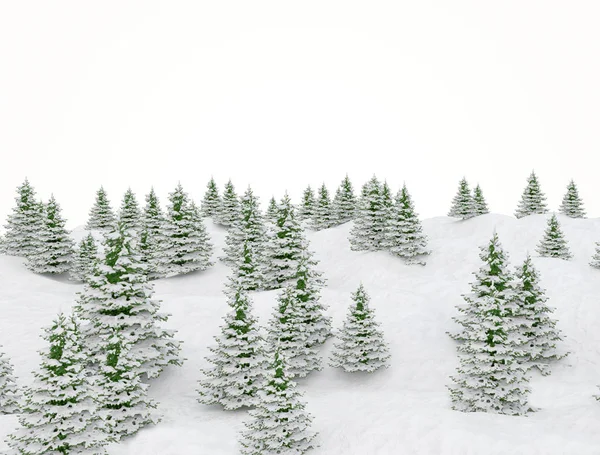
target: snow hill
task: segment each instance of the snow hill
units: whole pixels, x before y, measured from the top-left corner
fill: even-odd
[[[549,215],[534,215],[518,219],[493,213],[464,221],[442,217],[425,220],[423,226],[433,251],[425,267],[407,265],[386,253],[351,252],[347,238],[351,223],[307,235],[328,283],[322,294],[336,327],[340,327],[350,302],[350,294],[362,280],[371,297],[371,304],[390,344],[392,367],[372,374],[348,374],[328,367],[299,381],[321,445],[313,455],[470,454],[600,454],[600,403],[593,398],[600,380],[600,271],[587,265],[600,238],[600,219],[573,219],[559,217],[574,257],[572,261],[535,257],[535,247],[542,237]],[[454,343],[445,332],[456,329],[452,319],[480,263],[478,246],[488,242],[495,228],[513,266],[520,264],[529,250],[541,275],[541,281],[565,338],[562,346],[572,353],[558,364],[550,377],[533,376],[530,403],[542,410],[525,417],[517,417],[452,411],[446,386],[458,363]],[[176,329],[183,343],[184,367],[170,367],[151,387],[151,396],[159,402],[163,420],[121,444],[108,447],[110,455],[233,455],[238,453],[237,436],[248,414],[243,411],[227,411],[197,403],[196,382],[226,309],[223,285],[229,269],[221,263],[204,272],[155,281],[155,288],[165,310],[173,314],[168,325]],[[59,310],[69,310],[80,285],[27,272],[19,258],[0,256],[0,343],[15,365],[15,373],[21,383],[28,383],[40,359],[36,351],[44,346],[39,334]],[[276,291],[252,293],[257,313],[265,324],[275,304]],[[226,231],[208,222],[208,228],[219,256]],[[0,439],[4,438],[17,424],[16,416],[0,416]],[[329,340],[322,354],[328,357],[333,343]],[[79,240],[83,232],[75,231],[72,235]]]

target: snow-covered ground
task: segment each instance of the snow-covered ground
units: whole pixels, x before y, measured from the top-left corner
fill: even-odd
[[[572,261],[535,257],[535,248],[545,229],[547,216],[535,215],[521,219],[491,214],[462,222],[443,217],[423,221],[433,252],[426,267],[408,266],[386,253],[351,252],[347,238],[350,224],[319,232],[308,232],[308,237],[328,281],[322,295],[337,328],[343,323],[351,293],[362,280],[371,297],[371,302],[391,347],[392,367],[370,375],[351,375],[327,367],[298,382],[313,417],[320,447],[312,452],[316,455],[477,454],[600,454],[600,404],[594,398],[600,379],[600,271],[588,266],[596,241],[600,241],[600,219],[577,220],[559,217],[574,257]],[[564,338],[563,347],[572,353],[556,365],[550,377],[533,376],[531,404],[542,409],[526,418],[451,411],[447,383],[457,364],[454,342],[445,333],[454,329],[455,305],[462,303],[461,294],[468,291],[473,272],[480,267],[478,246],[488,242],[495,228],[513,266],[522,261],[528,251],[532,254]],[[200,370],[227,307],[222,290],[229,269],[219,262],[208,271],[156,281],[156,296],[163,301],[163,309],[172,314],[168,325],[178,330],[186,360],[183,367],[169,369],[151,385],[151,396],[159,402],[162,422],[141,432],[125,442],[108,448],[111,455],[199,455],[238,454],[237,437],[247,415],[244,411],[229,412],[197,403],[195,390]],[[15,373],[22,384],[28,382],[39,359],[36,351],[45,345],[39,334],[59,310],[69,310],[81,286],[62,280],[35,275],[23,268],[21,259],[0,255],[0,343],[15,365]],[[275,303],[276,291],[252,294],[257,314],[265,324]],[[0,436],[1,440],[18,424],[15,416],[0,416]],[[207,223],[219,256],[226,231]],[[333,342],[329,340],[322,354],[328,357]],[[72,234],[79,240],[82,232]]]

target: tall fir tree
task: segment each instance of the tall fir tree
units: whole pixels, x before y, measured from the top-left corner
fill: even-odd
[[[547,257],[556,257],[561,259],[568,260],[572,258],[572,254],[570,252],[565,238],[557,218],[555,214],[553,214],[548,221],[548,224],[543,237],[536,250],[540,256]]]
[[[69,272],[72,280],[84,282],[93,272],[95,262],[98,258],[98,248],[95,240],[91,233],[90,233],[81,240],[75,251],[72,266]]]
[[[25,392],[23,411],[19,419],[21,427],[11,434],[7,442],[15,453],[25,455],[66,454],[78,454],[95,455],[106,454],[104,447],[110,440],[103,431],[104,425],[97,412],[98,387],[94,385],[86,374],[85,365],[85,354],[81,345],[78,325],[74,318],[59,314],[53,325],[45,330],[44,338],[49,344],[48,348],[40,351],[42,358],[41,365],[38,371],[34,372],[34,382]]]
[[[161,239],[162,245],[160,259],[157,265],[155,275],[159,277],[168,277],[192,272],[205,270],[214,264],[211,260],[213,246],[208,235],[202,218],[197,208],[189,199],[180,183],[169,196],[169,204],[167,208],[166,221],[164,225]]]
[[[546,204],[546,197],[541,190],[538,179],[534,171],[533,170],[528,178],[527,185],[523,192],[521,200],[515,213],[516,218],[521,218],[533,214],[544,214],[548,212]]]
[[[163,235],[166,222],[164,214],[160,206],[159,200],[152,187],[145,199],[146,203],[142,214],[140,240],[139,245],[142,261],[146,265],[146,269],[149,279],[155,278],[159,275],[158,271],[164,245],[166,243]]]
[[[206,217],[210,217],[214,219],[218,218],[221,208],[221,197],[217,186],[212,176],[208,183],[203,199],[201,203],[201,211],[202,215]]]
[[[529,254],[521,266],[517,267],[515,287],[516,297],[519,304],[518,314],[523,320],[521,327],[524,336],[527,341],[525,355],[522,361],[528,365],[537,368],[542,374],[546,375],[550,373],[550,363],[567,355],[559,353],[555,344],[561,340],[560,332],[556,327],[556,321],[551,317],[552,309],[546,305],[547,299],[544,289],[541,288],[539,274]]]
[[[385,242],[385,229],[388,218],[387,208],[383,196],[383,188],[375,175],[363,186],[358,206],[357,216],[351,229],[349,239],[352,251],[374,251],[383,249]]]
[[[477,216],[489,213],[489,209],[480,186],[481,185],[477,184],[473,192],[473,210],[474,216]]]
[[[142,219],[140,209],[136,197],[131,188],[128,188],[124,194],[119,213],[119,221],[125,225],[127,229],[132,229],[139,233],[142,223]]]
[[[379,324],[374,317],[374,312],[370,306],[370,299],[361,282],[356,292],[352,294],[353,303],[350,307],[345,321],[342,328],[337,335],[338,342],[334,346],[330,362],[331,367],[340,368],[347,372],[354,372],[359,371],[372,372],[384,367],[388,367],[390,358],[389,349],[385,340]]]
[[[113,212],[106,192],[102,185],[96,194],[96,199],[94,205],[90,211],[89,215],[89,219],[85,227],[88,230],[96,230],[107,231],[114,230],[116,226],[116,218]]]
[[[278,215],[278,210],[279,210],[277,202],[274,196],[269,201],[266,212],[265,217],[266,215],[266,221],[267,221],[273,224],[276,224]]]
[[[233,226],[239,217],[240,215],[240,202],[234,186],[230,179],[225,186],[222,199],[221,208],[218,218],[218,223],[224,226],[229,227]]]
[[[6,354],[0,351],[0,414],[14,414],[20,412],[20,405],[21,395],[14,376],[13,366]]]
[[[353,186],[347,174],[336,191],[332,204],[332,208],[333,218],[336,225],[340,225],[348,222],[354,219],[356,215],[357,205],[357,200],[355,195]]]
[[[568,185],[566,194],[563,198],[562,203],[559,209],[559,212],[569,217],[574,218],[586,218],[586,213],[583,207],[583,202],[579,195],[577,187],[573,180],[571,180]]]
[[[480,257],[484,264],[475,275],[475,280],[471,285],[472,292],[463,296],[466,303],[457,307],[461,315],[453,319],[461,326],[461,332],[451,335],[458,343],[457,348],[460,365],[455,376],[451,377],[453,384],[449,386],[453,409],[465,412],[485,412],[514,415],[524,415],[530,408],[527,403],[527,395],[530,390],[528,384],[527,366],[520,363],[528,341],[521,332],[519,318],[513,317],[520,310],[513,288],[513,277],[508,268],[507,257],[495,232],[488,245],[481,247]]]
[[[61,274],[70,270],[73,259],[73,241],[65,227],[66,222],[62,217],[61,210],[53,195],[48,202],[44,207],[43,213],[43,221],[33,248],[27,258],[26,267],[30,270],[36,273]]]
[[[595,253],[592,257],[590,264],[590,266],[594,267],[595,268],[600,268],[600,242],[596,242],[596,246]]]
[[[471,194],[467,180],[463,177],[459,183],[459,187],[457,193],[453,199],[451,208],[448,214],[449,217],[461,218],[463,220],[471,218],[476,215],[475,214],[473,197]]]
[[[311,431],[312,417],[305,411],[305,405],[301,400],[301,395],[287,373],[287,363],[279,350],[275,350],[274,359],[266,379],[266,384],[259,392],[259,397],[256,409],[249,411],[250,420],[245,423],[246,430],[242,432],[240,439],[241,455],[274,454],[291,454],[300,455],[316,447],[314,440],[318,434]]]
[[[313,215],[311,224],[311,228],[317,231],[329,228],[335,225],[335,221],[333,218],[333,214],[329,192],[324,182],[319,189],[315,206],[313,211]]]
[[[298,209],[298,219],[301,221],[313,218],[315,213],[315,208],[317,203],[314,191],[310,185],[303,191],[302,200],[300,205]]]
[[[225,293],[228,301],[229,310],[224,319],[220,335],[215,337],[216,345],[209,348],[213,354],[205,359],[213,366],[202,371],[203,377],[199,382],[199,402],[203,404],[220,404],[227,410],[237,409],[241,407],[251,407],[257,404],[257,392],[262,385],[262,380],[266,361],[263,350],[263,341],[260,334],[257,320],[252,313],[252,301],[244,289],[243,283],[233,276]]]
[[[35,198],[36,192],[27,179],[25,179],[24,183],[17,188],[16,204],[8,218],[5,227],[6,230],[3,243],[4,254],[15,256],[27,257],[35,249],[39,232],[40,232],[43,220],[40,204]]]
[[[391,253],[404,259],[409,264],[416,264],[425,265],[424,256],[431,254],[427,247],[427,237],[422,231],[421,223],[416,212],[410,195],[405,184],[396,196],[395,202],[391,215],[386,227],[385,236],[385,246]]]

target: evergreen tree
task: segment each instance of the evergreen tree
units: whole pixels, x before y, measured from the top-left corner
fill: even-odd
[[[559,212],[569,217],[574,218],[586,218],[586,213],[583,207],[583,202],[580,197],[576,185],[572,179],[567,187],[567,191],[562,201],[562,203],[559,209]]]
[[[356,215],[357,202],[353,186],[347,174],[337,189],[332,205],[333,219],[337,225],[343,224],[354,219]]]
[[[528,182],[518,206],[515,215],[518,219],[532,214],[544,214],[548,212],[546,204],[546,198],[540,187],[536,174],[533,171],[528,178]]]
[[[329,228],[335,225],[333,218],[331,203],[328,190],[324,182],[320,188],[319,187],[317,200],[314,208],[311,226],[316,231]]]
[[[457,193],[453,199],[451,208],[448,214],[449,217],[454,217],[464,219],[472,218],[475,214],[474,203],[467,180],[463,177],[460,182]]]
[[[157,377],[168,364],[178,365],[182,362],[179,343],[173,339],[174,332],[160,327],[160,323],[166,321],[169,315],[159,312],[160,302],[152,298],[154,293],[153,287],[147,280],[147,276],[136,243],[136,238],[132,230],[126,230],[124,223],[119,223],[118,230],[106,234],[101,262],[95,264],[93,274],[89,276],[79,297],[77,308],[78,315],[88,323],[83,328],[89,361],[93,365],[103,363],[102,357],[108,349],[108,339],[112,337],[115,330],[127,335],[127,341],[132,358],[140,363],[138,374],[145,374],[150,378]]]
[[[302,201],[298,210],[298,219],[301,221],[313,218],[315,213],[315,208],[317,203],[316,199],[315,194],[310,184],[305,190],[302,197]]]
[[[165,277],[205,270],[214,264],[210,261],[213,246],[209,238],[201,216],[194,204],[188,198],[180,183],[169,196],[169,203],[161,240],[162,242],[161,256],[157,267],[156,276]]]
[[[114,229],[116,225],[116,218],[111,208],[109,200],[105,191],[102,186],[101,186],[96,195],[96,200],[94,205],[90,211],[88,223],[85,227],[88,230],[96,230],[109,231]]]
[[[207,217],[211,217],[214,219],[218,218],[220,212],[221,206],[221,199],[218,188],[215,182],[212,176],[207,185],[207,189],[204,195],[204,197],[201,203],[201,212],[203,216]]]
[[[363,187],[360,199],[358,205],[358,212],[353,226],[350,231],[350,238],[351,250],[356,251],[374,251],[382,249],[385,242],[385,229],[388,219],[388,215],[385,202],[382,194],[384,189],[374,175]]]
[[[403,187],[397,194],[390,218],[387,224],[385,235],[386,240],[385,245],[393,254],[403,258],[410,264],[417,264],[426,265],[423,256],[430,254],[430,252],[427,248],[427,237],[423,234],[421,224],[413,204],[412,199],[404,184]]]
[[[252,313],[252,303],[241,282],[234,277],[225,293],[227,296],[230,309],[224,319],[225,324],[221,327],[221,334],[215,338],[217,345],[209,348],[213,355],[205,359],[213,365],[210,369],[203,370],[203,379],[199,381],[200,387],[198,391],[200,395],[199,402],[205,404],[220,404],[227,410],[248,406],[253,406],[257,404],[257,392],[261,385],[265,364],[262,343],[257,320]]]
[[[350,306],[347,317],[340,332],[337,336],[339,342],[335,344],[330,363],[332,367],[341,368],[347,372],[365,371],[372,372],[382,367],[387,367],[390,356],[387,344],[384,340],[383,333],[379,328],[379,323],[375,321],[373,310],[369,307],[370,299],[362,284],[352,296],[354,304]]]
[[[600,268],[600,242],[596,242],[596,248],[595,253],[592,257],[592,259],[589,265],[595,268]]]
[[[222,200],[221,209],[218,218],[218,223],[229,228],[234,225],[240,215],[240,204],[239,199],[235,191],[235,188],[230,179],[225,186]]]
[[[557,353],[556,343],[561,340],[559,331],[556,327],[556,322],[551,318],[552,309],[546,305],[547,299],[544,289],[539,286],[539,275],[529,255],[521,266],[517,267],[515,288],[517,300],[519,304],[518,314],[523,320],[521,329],[525,338],[528,342],[523,362],[538,369],[545,375],[551,373],[548,364],[553,360],[557,360],[565,356]]]
[[[128,229],[132,229],[138,231],[140,230],[142,224],[142,220],[139,205],[135,196],[131,188],[128,188],[124,195],[119,213],[119,221]]]
[[[296,384],[288,377],[285,360],[280,351],[276,350],[273,363],[270,367],[270,373],[267,378],[267,383],[259,393],[256,409],[249,411],[250,420],[245,423],[246,429],[241,435],[240,441],[242,455],[274,454],[291,454],[300,455],[315,447],[314,440],[318,434],[310,431],[312,417],[305,411],[305,405],[301,400],[301,395],[296,388]]]
[[[277,204],[277,202],[273,196],[269,201],[269,205],[267,207],[267,211],[266,215],[267,219],[270,223],[276,224],[277,222],[277,215],[279,212],[279,207]]]
[[[95,240],[90,232],[86,237],[81,240],[74,254],[74,258],[70,273],[71,279],[77,281],[85,281],[89,275],[93,274],[94,264],[97,259],[98,249]]]
[[[473,197],[473,208],[474,216],[477,216],[489,213],[488,205],[484,197],[481,189],[479,184],[474,188]]]
[[[157,277],[160,260],[165,242],[163,234],[165,227],[165,217],[161,209],[159,200],[152,187],[145,199],[146,203],[142,216],[141,230],[139,247],[141,255],[142,261],[146,266],[146,271],[150,279]]]
[[[9,359],[4,353],[0,352],[0,414],[12,414],[20,412],[20,407],[19,403],[21,396],[14,377],[13,367]]]
[[[7,220],[3,249],[6,255],[26,257],[35,249],[38,235],[41,229],[43,221],[40,204],[35,197],[35,191],[27,179],[25,179],[24,183],[17,188],[16,205]]]
[[[60,314],[51,327],[45,330],[44,338],[49,344],[49,348],[40,352],[42,359],[40,370],[34,373],[35,377],[33,385],[25,391],[24,409],[19,419],[21,427],[11,434],[7,442],[14,452],[22,455],[75,454],[97,455],[106,453],[104,447],[109,441],[103,431],[103,425],[97,413],[97,401],[98,390],[90,381],[84,368],[85,356],[80,342],[78,325],[72,317],[68,318]]]
[[[306,329],[306,314],[300,306],[293,286],[287,285],[278,296],[278,303],[268,327],[267,345],[271,347],[278,347],[287,360],[288,372],[291,376],[306,377],[311,371],[318,371],[322,369],[322,363],[318,351],[318,346],[315,342],[315,337],[310,337]]]
[[[472,292],[463,296],[466,304],[457,307],[462,316],[453,319],[461,326],[461,332],[450,336],[459,342],[457,348],[460,365],[455,376],[451,377],[454,384],[449,387],[453,404],[453,409],[465,412],[486,412],[515,415],[521,415],[530,410],[527,404],[528,385],[527,366],[520,364],[528,340],[523,338],[519,324],[519,319],[514,317],[520,308],[514,296],[513,278],[508,269],[507,258],[495,232],[488,246],[481,247],[480,257],[484,264],[475,275],[476,279],[472,284]]]
[[[64,273],[70,270],[73,257],[73,242],[68,232],[65,227],[66,222],[62,217],[60,207],[52,195],[49,201],[45,206],[42,213],[43,217],[43,221],[33,248],[27,258],[26,267],[36,273],[42,273],[59,274]]]
[[[553,214],[549,220],[548,225],[543,238],[538,245],[536,250],[540,256],[547,257],[555,257],[567,260],[573,258],[568,247],[567,242],[561,229],[557,217]]]
[[[262,289],[265,283],[264,268],[261,263],[263,258],[262,254],[257,254],[255,251],[255,244],[248,239],[245,239],[242,246],[242,254],[233,265],[233,270],[234,276],[239,280],[241,288],[247,291],[253,291]]]

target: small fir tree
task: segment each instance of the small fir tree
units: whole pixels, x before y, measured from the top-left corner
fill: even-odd
[[[93,273],[94,265],[97,259],[98,253],[98,249],[94,238],[90,232],[88,235],[81,240],[74,254],[74,258],[72,266],[70,270],[70,276],[72,280],[79,281],[86,281],[87,277]]]
[[[235,188],[230,179],[225,186],[222,201],[221,208],[218,219],[219,224],[228,227],[233,226],[240,216],[240,204],[239,199],[235,191]]]
[[[383,189],[377,178],[374,176],[362,187],[361,197],[358,204],[358,212],[353,226],[350,231],[350,235],[349,239],[352,251],[374,251],[382,249],[385,243],[385,229],[388,218],[386,203],[382,195]]]
[[[559,209],[559,212],[569,217],[574,218],[586,218],[586,213],[583,207],[583,202],[579,195],[576,185],[572,179],[567,186],[567,191],[562,201],[562,203]]]
[[[0,351],[0,414],[12,414],[21,412],[19,402],[21,398],[21,395],[16,383],[12,365],[6,354]]]
[[[533,214],[544,214],[548,212],[546,204],[546,197],[541,190],[536,174],[532,171],[528,179],[527,185],[523,192],[521,200],[515,213],[516,218],[520,218]]]
[[[332,205],[333,218],[336,225],[340,225],[348,222],[354,219],[356,215],[357,204],[357,200],[355,195],[353,186],[347,174],[337,189]]]
[[[116,218],[110,205],[110,202],[102,185],[98,191],[97,191],[95,203],[91,210],[90,209],[88,224],[84,227],[88,230],[94,230],[109,231],[114,229],[116,225]]]
[[[473,197],[473,208],[474,216],[477,216],[489,213],[489,209],[479,184],[474,188]]]
[[[263,257],[255,252],[255,244],[248,239],[245,239],[242,246],[242,254],[232,266],[234,276],[240,281],[240,286],[246,291],[253,291],[260,290],[264,287],[265,280],[263,271],[264,269],[261,264],[261,258]]]
[[[275,349],[274,362],[270,366],[270,371],[266,379],[266,385],[260,391],[256,409],[250,411],[250,420],[245,423],[246,429],[241,435],[240,442],[242,455],[273,454],[291,454],[300,455],[316,447],[314,440],[318,434],[311,431],[312,417],[305,411],[305,405],[301,400],[301,395],[287,373],[287,359],[284,363],[284,357],[280,351]]]
[[[592,257],[592,259],[589,265],[595,268],[600,268],[600,242],[596,242],[596,246],[595,253]]]
[[[460,182],[457,193],[453,199],[451,208],[448,214],[449,217],[461,218],[463,220],[471,218],[475,215],[474,203],[467,180],[463,177]]]
[[[272,224],[276,224],[279,210],[278,205],[274,197],[272,197],[269,201],[268,206],[266,212],[266,220]]]
[[[485,412],[514,415],[522,415],[531,409],[527,404],[528,384],[527,366],[521,364],[527,341],[520,330],[519,319],[513,316],[520,310],[513,289],[513,277],[508,269],[507,258],[495,232],[488,246],[481,247],[480,257],[484,264],[475,275],[476,279],[472,284],[472,292],[463,296],[466,304],[457,307],[461,315],[454,319],[461,327],[461,331],[450,336],[459,342],[457,348],[460,365],[455,376],[451,377],[453,384],[449,387],[454,410],[466,412]]]
[[[340,332],[337,336],[339,342],[335,344],[330,363],[332,367],[341,368],[347,372],[354,372],[359,371],[372,372],[380,368],[389,366],[390,353],[387,344],[384,340],[383,333],[379,328],[379,323],[375,321],[373,310],[369,307],[370,299],[361,283],[356,292],[351,295],[354,303],[350,306],[347,317]]]
[[[124,195],[119,213],[119,220],[126,228],[135,230],[136,232],[140,230],[142,223],[141,212],[136,197],[131,188],[128,188]]]
[[[214,219],[218,218],[220,212],[221,206],[221,199],[218,188],[215,182],[213,176],[207,184],[207,188],[201,203],[201,212],[203,216],[207,217],[211,217]]]
[[[43,221],[40,204],[35,198],[36,192],[27,179],[25,179],[24,183],[17,188],[16,204],[8,218],[5,227],[6,230],[4,238],[3,247],[4,254],[13,256],[28,257],[36,248],[37,240]]]
[[[309,219],[312,219],[315,213],[315,208],[317,204],[315,194],[310,184],[303,192],[302,201],[298,210],[298,219],[301,221]]]
[[[319,189],[317,199],[313,213],[311,227],[317,231],[332,227],[335,223],[333,219],[333,216],[329,192],[324,182]]]
[[[557,218],[554,213],[549,219],[547,228],[545,231],[544,236],[538,245],[536,250],[540,256],[547,257],[555,257],[567,260],[571,259],[572,257],[568,247],[567,242],[561,229]]]
[[[157,278],[159,266],[165,242],[164,234],[166,219],[161,209],[159,200],[152,187],[145,199],[146,201],[142,216],[140,240],[139,245],[142,261],[146,266],[146,271],[150,279]]]

